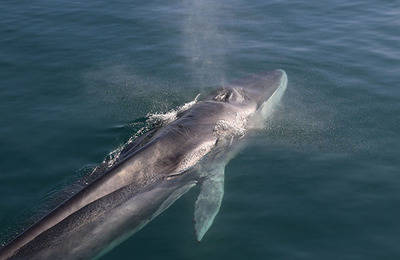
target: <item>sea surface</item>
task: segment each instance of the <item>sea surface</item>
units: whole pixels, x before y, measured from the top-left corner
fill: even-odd
[[[198,93],[205,94],[214,88],[250,74],[280,68],[286,71],[289,81],[287,90],[278,109],[264,130],[249,139],[249,144],[226,166],[225,195],[220,213],[201,243],[195,241],[192,219],[198,188],[193,189],[143,229],[101,259],[315,259],[400,259],[400,2],[388,0],[287,1],[283,0],[217,0],[153,1],[1,0],[0,8],[0,243],[4,243],[74,192],[69,188],[141,129],[150,115],[167,112],[194,99]]]

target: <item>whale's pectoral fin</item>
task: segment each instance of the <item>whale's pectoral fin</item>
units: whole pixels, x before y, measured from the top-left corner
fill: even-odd
[[[224,169],[225,167],[221,165],[212,171],[205,179],[202,183],[200,193],[195,204],[195,213],[194,217],[195,225],[195,231],[197,240],[200,241],[203,237],[212,224],[220,208],[223,196],[224,190]]]

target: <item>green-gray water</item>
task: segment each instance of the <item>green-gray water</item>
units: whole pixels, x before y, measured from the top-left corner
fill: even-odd
[[[0,242],[5,242],[55,205],[66,192],[59,192],[86,174],[108,154],[122,144],[142,126],[147,114],[164,112],[191,100],[198,94],[248,74],[279,68],[287,72],[289,80],[288,89],[274,118],[226,168],[225,195],[221,210],[210,230],[200,244],[195,241],[193,233],[193,206],[198,190],[194,189],[142,230],[108,254],[103,259],[296,259],[399,259],[400,179],[400,4],[396,1],[260,1],[228,0],[148,1],[20,1],[2,0],[0,6],[0,141]]]

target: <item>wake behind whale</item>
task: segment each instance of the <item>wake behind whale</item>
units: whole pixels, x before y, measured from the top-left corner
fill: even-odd
[[[196,201],[194,214],[196,237],[199,242],[212,224],[219,210],[224,192],[224,172],[225,166],[248,134],[263,125],[259,123],[268,119],[285,91],[287,83],[286,73],[280,69],[239,80],[219,89],[201,100],[197,100],[178,110],[165,121],[132,140],[103,166],[105,173],[100,175],[91,183],[24,232],[0,251],[0,259],[53,259],[61,257],[65,259],[84,259],[101,256],[140,229],[166,209],[181,196],[196,185],[200,185],[200,193]]]

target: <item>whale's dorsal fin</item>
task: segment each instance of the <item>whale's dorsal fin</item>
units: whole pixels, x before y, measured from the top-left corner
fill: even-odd
[[[225,165],[219,165],[211,171],[204,180],[201,185],[200,193],[195,204],[195,209],[194,220],[196,238],[199,242],[203,237],[212,224],[216,215],[219,211],[221,204],[224,192],[224,171]]]

